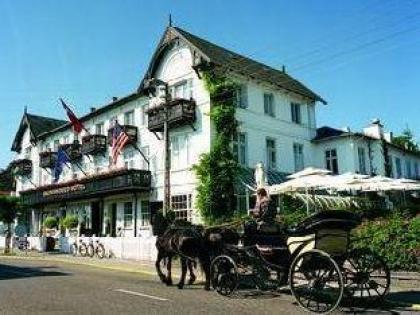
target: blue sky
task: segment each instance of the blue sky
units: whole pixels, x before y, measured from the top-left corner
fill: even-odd
[[[29,112],[61,118],[66,118],[57,100],[61,96],[73,106],[78,114],[86,113],[91,106],[99,106],[108,102],[112,96],[123,96],[135,90],[167,22],[169,11],[173,16],[174,24],[216,43],[276,67],[285,64],[288,72],[325,98],[330,104],[318,107],[318,125],[349,126],[353,129],[363,128],[371,118],[380,117],[388,129],[399,132],[407,125],[419,136],[420,68],[420,2],[407,0],[319,1],[315,0],[297,1],[225,1],[219,0],[207,1],[189,0],[167,1],[109,1],[1,0],[0,5],[0,148],[0,167],[5,167],[13,157],[10,147],[26,104]]]

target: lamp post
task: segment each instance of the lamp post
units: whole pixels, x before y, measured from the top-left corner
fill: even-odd
[[[164,152],[164,193],[163,210],[163,214],[165,217],[170,207],[170,198],[171,194],[170,189],[170,142],[169,137],[168,114],[168,104],[170,100],[169,88],[168,83],[159,79],[151,78],[153,79],[146,80],[144,89],[149,92],[149,97],[162,97],[162,89],[159,89],[159,87],[163,87],[163,97],[164,101],[163,105],[164,115],[163,130]]]

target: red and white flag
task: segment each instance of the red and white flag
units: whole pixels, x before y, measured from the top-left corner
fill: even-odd
[[[115,122],[112,133],[112,160],[113,164],[116,164],[119,155],[122,151],[124,147],[127,143],[129,139],[129,137],[125,131],[123,129],[118,123],[119,122]]]
[[[67,114],[68,117],[72,125],[74,132],[78,134],[83,130],[86,130],[82,123],[81,122],[74,113],[60,97],[60,101]]]

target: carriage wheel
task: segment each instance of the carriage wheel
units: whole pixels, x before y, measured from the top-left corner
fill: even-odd
[[[386,264],[382,258],[370,250],[368,249],[357,249],[352,251],[348,254],[347,258],[343,264],[343,272],[346,283],[346,290],[349,295],[356,298],[366,298],[381,299],[388,293],[390,285],[390,272]]]
[[[212,286],[220,295],[227,296],[231,295],[235,291],[237,287],[239,282],[239,278],[236,264],[231,257],[223,255],[215,258],[212,262],[210,272],[211,282]]]
[[[313,249],[298,255],[292,263],[290,270],[289,276],[291,291],[300,306],[307,310],[315,313],[326,314],[331,312],[337,308],[342,298],[344,289],[344,283],[340,268],[334,260],[326,253],[317,249]]]

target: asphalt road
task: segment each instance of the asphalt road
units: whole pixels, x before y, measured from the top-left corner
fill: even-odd
[[[224,298],[219,296],[214,292],[206,292],[200,284],[188,286],[182,291],[174,287],[168,287],[158,282],[155,276],[107,270],[86,266],[55,262],[50,262],[33,260],[5,259],[0,258],[0,314],[177,314],[181,315],[188,314],[250,314],[254,315],[265,314],[308,314],[294,304],[293,297],[286,292],[275,293],[240,295],[233,298]],[[354,309],[348,306],[343,306],[338,313],[388,314],[399,314],[391,310],[370,309],[366,310]]]

